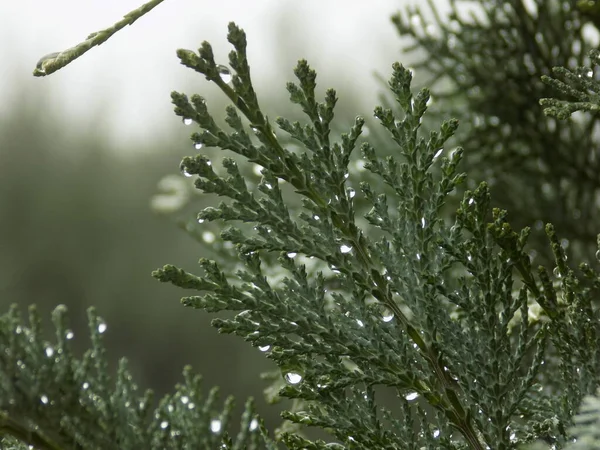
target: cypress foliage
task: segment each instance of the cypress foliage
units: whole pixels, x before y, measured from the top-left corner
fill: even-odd
[[[401,34],[411,36],[428,57],[414,67],[431,74],[431,85],[448,76],[437,111],[429,112],[430,90],[412,87],[412,72],[395,62],[389,80],[390,104],[373,112],[395,147],[388,157],[361,136],[365,120],[359,117],[340,135],[332,130],[337,95],[330,88],[320,100],[316,94],[316,74],[303,59],[294,70],[297,81],[286,85],[292,102],[303,110],[305,121],[270,120],[261,108],[251,80],[245,32],[233,23],[229,25],[229,67],[216,63],[210,44],[204,42],[198,51],[177,50],[181,63],[215,83],[233,104],[226,109],[227,130],[217,124],[202,96],[172,92],[176,115],[200,128],[190,136],[197,147],[214,146],[238,156],[223,158],[221,171],[202,153],[182,159],[181,170],[201,192],[226,198],[219,205],[198,211],[199,228],[208,221],[225,225],[219,238],[234,245],[214,260],[201,259],[199,271],[190,272],[170,264],[153,272],[154,277],[192,292],[181,300],[184,306],[222,314],[212,322],[219,332],[239,335],[277,364],[270,395],[294,400],[278,433],[268,433],[249,400],[236,439],[230,437],[231,399],[217,407],[215,390],[203,399],[198,379],[186,368],[183,383],[151,413],[150,394],[139,395],[123,361],[113,384],[107,371],[101,337],[105,324],[90,310],[92,347],[80,361],[71,354],[63,307],[55,310],[56,344],[44,342],[34,308],[26,326],[13,308],[0,322],[0,422],[6,448],[119,448],[462,449],[567,448],[598,448],[600,362],[598,301],[600,239],[594,231],[597,195],[595,112],[599,107],[598,51],[589,51],[584,22],[593,28],[599,17],[595,2],[479,0],[480,15],[464,18],[453,1],[449,23],[436,17],[432,29],[420,11],[408,9],[393,20]],[[242,159],[262,167],[260,184],[254,189],[237,163]],[[465,153],[469,169],[489,181],[477,182],[458,169]],[[544,220],[545,241],[531,238],[531,224]],[[330,439],[311,439],[311,426],[325,431]],[[458,119],[439,119],[440,115],[461,117],[466,129],[458,132]],[[371,176],[367,177],[353,169],[357,160]],[[516,211],[517,225],[511,224],[506,208]],[[540,254],[540,265],[532,264],[532,249]],[[452,196],[466,184],[460,202]],[[288,145],[291,140],[303,146],[299,152]]]

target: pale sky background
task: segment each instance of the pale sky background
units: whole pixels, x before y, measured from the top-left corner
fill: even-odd
[[[167,0],[131,26],[122,30],[102,45],[91,50],[78,60],[48,77],[36,78],[30,74],[41,56],[73,46],[86,38],[88,34],[112,25],[126,13],[140,6],[144,0],[0,0],[0,116],[16,101],[27,101],[54,114],[59,114],[76,127],[100,127],[110,130],[115,143],[144,144],[158,134],[177,126],[169,96],[171,90],[200,93],[209,99],[219,94],[199,75],[180,65],[175,55],[176,48],[197,49],[204,39],[212,43],[218,62],[226,63],[230,45],[226,40],[228,21],[234,21],[246,31],[249,43],[248,52],[255,86],[259,96],[273,101],[286,99],[285,82],[293,79],[292,69],[298,59],[306,58],[317,71],[319,88],[350,86],[363,107],[362,113],[372,111],[382,87],[372,74],[376,71],[387,76],[394,61],[403,61],[400,51],[401,43],[389,17],[410,0],[345,1],[323,0],[284,1],[280,0]],[[101,123],[90,121],[101,109]],[[16,83],[25,87],[25,92],[13,89]],[[266,111],[275,117],[276,111]]]

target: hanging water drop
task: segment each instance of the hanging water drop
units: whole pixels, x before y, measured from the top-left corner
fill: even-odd
[[[44,404],[48,404],[49,400],[47,396],[46,395],[42,395],[40,398],[41,402]]]
[[[193,121],[191,118],[187,117],[186,117],[182,119],[182,121],[184,124],[185,125],[191,125]]]
[[[437,429],[433,431],[433,436],[434,438],[438,438],[439,437],[441,433],[439,429]]]
[[[169,425],[167,421],[162,421],[160,424],[161,429],[166,429]]]
[[[287,257],[289,258],[293,258],[298,254],[295,252],[289,252],[288,254],[287,252]]]
[[[100,323],[98,326],[98,333],[102,334],[103,333],[106,331],[107,327],[108,326],[104,323]]]
[[[188,177],[188,178],[194,176],[190,173],[189,173],[187,169],[183,163],[180,166],[180,170],[183,176]]]
[[[223,82],[227,84],[231,82],[232,78],[231,72],[229,68],[223,65],[217,65],[217,69],[220,77]]]
[[[412,401],[416,400],[419,396],[420,395],[416,392],[411,392],[405,396],[405,399],[408,401]]]
[[[187,404],[189,401],[189,397],[187,396],[183,396],[181,397],[181,401],[183,404]]]
[[[200,150],[204,145],[204,144],[200,142],[196,142],[194,145],[194,147],[196,150]]]
[[[385,322],[390,322],[394,317],[394,313],[390,310],[388,308],[384,308],[383,312],[382,313],[382,320]]]
[[[210,424],[210,428],[213,433],[218,433],[221,429],[221,421],[217,419],[213,419]]]
[[[258,421],[256,419],[252,419],[249,425],[249,430],[252,431],[256,430],[258,427]]]
[[[350,199],[354,198],[356,193],[354,189],[350,188],[347,189],[347,194]]]
[[[51,347],[47,347],[45,350],[46,356],[48,357],[52,357],[54,353],[54,349]]]
[[[348,253],[352,251],[352,247],[347,245],[341,245],[340,248],[341,253]]]
[[[65,337],[66,337],[67,340],[69,340],[73,339],[74,335],[74,333],[70,330],[68,330]]]
[[[270,345],[266,345],[264,346],[259,346],[258,349],[262,352],[266,352],[270,349]]]
[[[561,278],[562,275],[561,274],[560,270],[558,266],[557,266],[553,269],[553,273],[556,278]]]
[[[313,217],[313,219],[317,221],[320,220],[320,216],[319,216],[315,214]]]
[[[205,219],[201,218],[198,218],[198,223],[201,224],[205,222]]]
[[[300,374],[293,372],[289,372],[285,374],[285,380],[289,383],[294,385],[299,383],[302,381],[302,377]]]

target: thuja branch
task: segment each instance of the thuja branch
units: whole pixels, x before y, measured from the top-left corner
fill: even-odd
[[[84,41],[72,47],[62,51],[51,53],[42,57],[38,62],[33,72],[33,76],[40,77],[49,75],[62,68],[81,56],[92,48],[100,45],[106,41],[125,26],[130,25],[164,1],[165,0],[153,0],[126,14],[122,19],[106,29],[91,33]]]
[[[443,412],[451,423],[462,433],[472,449],[483,449],[466,408],[462,404],[458,385],[446,368],[442,356],[432,343],[428,343],[399,307],[393,298],[391,288],[372,258],[365,237],[355,223],[353,210],[341,211],[330,205],[330,193],[319,193],[316,178],[311,179],[307,170],[300,166],[300,160],[282,147],[265,115],[261,111],[251,83],[249,68],[246,58],[246,35],[234,24],[230,24],[228,38],[237,50],[230,53],[230,64],[234,70],[233,74],[226,72],[234,87],[221,78],[226,69],[215,62],[210,44],[204,42],[197,53],[190,50],[177,50],[182,64],[195,70],[217,85],[248,120],[258,139],[272,152],[271,159],[260,152],[234,146],[222,130],[218,128],[208,113],[203,99],[198,96],[192,97],[193,107],[183,94],[173,93],[173,101],[176,106],[176,113],[186,119],[194,120],[214,138],[198,135],[205,143],[229,149],[247,156],[249,160],[268,168],[277,177],[290,183],[298,193],[311,200],[316,210],[323,212],[356,253],[359,268],[351,269],[340,267],[340,271],[351,277],[361,288],[370,293],[383,305],[394,313],[430,367],[437,380],[438,386],[429,386],[427,382],[421,383],[419,391],[431,404]],[[333,118],[333,107],[337,101],[334,90],[327,91],[325,103],[316,103],[314,96],[316,73],[302,59],[294,71],[300,82],[300,87],[289,82],[288,87],[292,102],[299,104],[312,121],[313,140],[307,139],[314,152],[322,151],[329,155],[330,149],[328,122]],[[404,123],[415,136],[419,127],[420,114],[424,112],[428,97],[427,93],[420,94],[415,112],[410,101],[410,74],[399,64],[395,64],[393,77],[390,83],[408,117]],[[278,125],[298,139],[306,138],[301,129],[283,119],[278,119]],[[439,138],[440,145],[453,134],[457,127],[457,121],[448,121],[442,127],[442,132]],[[190,174],[196,173],[216,179],[206,162],[201,162],[201,167],[184,166]],[[377,109],[375,115],[381,119],[384,126],[389,127],[385,111]],[[353,132],[358,137],[364,122],[363,118],[357,118]],[[346,194],[343,188],[344,178],[333,194],[345,198]],[[241,133],[241,123],[237,119],[234,128]],[[192,160],[185,159],[183,165],[194,164]],[[165,282],[172,277],[158,276]],[[348,159],[352,147],[344,157]]]

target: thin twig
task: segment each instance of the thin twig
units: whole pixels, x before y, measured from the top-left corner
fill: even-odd
[[[55,52],[44,56],[37,62],[36,67],[33,72],[34,76],[40,77],[48,75],[60,69],[81,56],[93,47],[100,45],[121,29],[128,25],[132,25],[135,21],[157,6],[165,0],[152,0],[147,3],[132,11],[126,14],[124,18],[110,27],[100,31],[92,33],[88,36],[86,40],[80,43],[75,46],[59,52]]]

